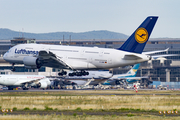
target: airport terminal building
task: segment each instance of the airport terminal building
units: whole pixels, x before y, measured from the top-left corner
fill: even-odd
[[[17,44],[25,44],[29,43],[36,44],[54,44],[59,45],[80,46],[94,47],[93,46],[104,48],[110,48],[115,49],[120,47],[125,41],[125,39],[101,40],[102,39],[84,40],[40,40],[21,38],[16,38],[12,40],[0,40],[0,53],[1,57],[0,62],[0,70],[4,70],[11,69],[11,65],[3,60],[2,57],[4,53],[8,51],[11,47]],[[167,56],[169,57],[158,58],[147,62],[141,63],[141,67],[139,68],[137,76],[150,76],[150,79],[154,81],[171,82],[175,82],[180,81],[180,56]],[[163,50],[168,48],[170,49],[166,52],[158,53],[161,54],[180,54],[180,38],[160,38],[156,39],[150,39],[147,43],[145,47],[144,51],[150,51]],[[23,65],[17,65],[16,68],[16,73],[24,72],[27,74],[31,74],[31,72],[38,74],[39,71],[42,74],[53,76],[57,76],[58,69],[54,69],[45,67],[42,67],[38,70],[30,70],[26,69]],[[126,68],[121,68],[113,69],[113,74],[125,73],[125,72],[129,70],[129,67],[124,67]]]

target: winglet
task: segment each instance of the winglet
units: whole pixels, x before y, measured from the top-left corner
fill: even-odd
[[[143,50],[150,36],[153,29],[158,18],[157,16],[150,16],[148,17],[144,20],[144,21],[134,32],[126,41],[118,50],[121,50],[131,52],[138,53],[142,53]]]
[[[167,52],[169,49],[168,47],[165,51]]]

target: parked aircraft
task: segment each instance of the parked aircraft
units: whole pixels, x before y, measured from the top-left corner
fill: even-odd
[[[124,74],[120,74],[114,75],[108,71],[89,71],[90,74],[87,76],[72,76],[74,77],[69,76],[64,78],[64,79],[78,84],[79,85],[83,85],[87,83],[89,83],[89,85],[97,85],[101,83],[103,85],[119,85],[124,83],[124,82],[128,84],[131,84],[140,80],[144,78],[148,79],[148,77],[136,77],[137,71],[140,65],[141,64],[137,64],[133,66],[128,72]]]
[[[32,44],[20,44],[13,47],[7,52],[4,54],[3,58],[8,62],[12,63],[13,67],[13,71],[14,69],[14,64],[24,64],[26,68],[31,69],[38,69],[42,66],[50,67],[54,68],[61,69],[61,71],[58,75],[64,75],[68,73],[62,69],[69,69],[74,71],[78,71],[79,70],[81,72],[76,72],[75,76],[76,75],[86,75],[90,74],[84,70],[90,70],[94,69],[96,70],[101,69],[105,69],[121,67],[134,64],[139,63],[150,60],[151,56],[146,54],[142,54],[142,52],[150,36],[158,17],[154,16],[148,16],[144,21],[134,32],[119,49],[114,49],[107,48],[89,47],[65,46],[63,45],[54,45]]]
[[[89,83],[91,85],[99,85],[97,84],[102,83],[104,82],[113,76],[113,74],[111,73],[108,72],[110,71],[88,71],[89,75],[83,76],[67,76],[63,79],[79,84],[77,85],[83,85]],[[89,81],[90,80],[92,81]]]
[[[50,80],[44,76],[38,75],[0,75],[0,85],[3,85],[8,87],[8,90],[11,90],[16,87],[22,87],[24,91],[25,90],[29,90],[27,89],[31,86],[34,86],[38,88],[47,88],[47,86],[51,84]]]
[[[127,73],[123,74],[119,74],[113,75],[110,79],[103,83],[103,85],[119,85],[124,83],[125,82],[127,84],[131,84],[136,82],[144,78],[147,79],[148,79],[148,76],[142,77],[136,77],[137,71],[140,65],[141,64],[138,64],[134,65],[132,69],[130,69]]]

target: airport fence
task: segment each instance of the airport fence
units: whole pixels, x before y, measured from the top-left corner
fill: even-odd
[[[163,87],[167,87],[167,89],[180,89],[180,82],[161,82],[161,84]]]
[[[180,82],[163,82],[157,81],[153,81],[152,85],[155,85],[156,89],[160,84],[162,87],[166,87],[168,89],[180,89]]]

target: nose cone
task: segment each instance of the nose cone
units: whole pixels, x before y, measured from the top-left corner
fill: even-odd
[[[106,78],[110,78],[113,77],[113,74],[107,73]]]
[[[7,60],[7,54],[6,52],[3,56],[3,59],[6,60]]]
[[[10,57],[7,51],[3,56],[3,59],[8,62],[10,61]]]

